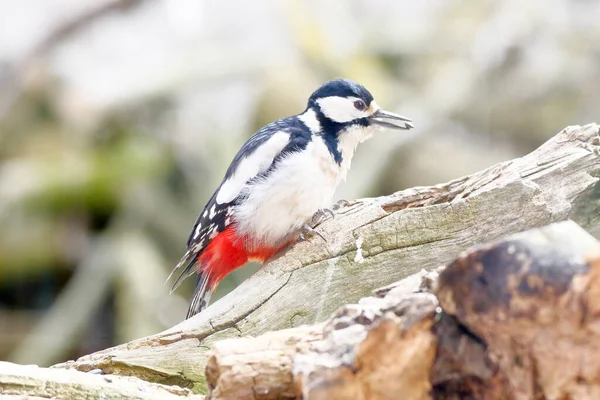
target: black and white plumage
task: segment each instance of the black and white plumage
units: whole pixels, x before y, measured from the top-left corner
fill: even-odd
[[[234,158],[222,182],[198,217],[187,243],[187,252],[171,274],[177,274],[172,291],[186,277],[198,271],[199,277],[187,318],[205,309],[212,292],[223,277],[249,260],[263,261],[296,238],[304,225],[318,211],[331,205],[335,190],[341,181],[345,180],[353,154],[358,144],[371,137],[378,126],[400,129],[412,129],[409,119],[381,110],[367,89],[348,79],[335,79],[324,84],[312,94],[303,113],[275,121],[263,127],[246,142]]]

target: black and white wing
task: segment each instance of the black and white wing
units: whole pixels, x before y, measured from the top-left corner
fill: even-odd
[[[187,243],[187,251],[171,274],[168,280],[176,273],[177,277],[172,286],[171,292],[177,288],[183,280],[196,272],[194,267],[199,256],[208,245],[218,234],[226,229],[233,221],[235,207],[240,199],[240,195],[248,181],[267,173],[281,156],[289,152],[297,151],[310,140],[310,132],[294,117],[276,121],[262,128],[244,144],[233,160],[225,175],[224,180],[201,212],[196,221]],[[198,282],[199,287],[204,282]]]

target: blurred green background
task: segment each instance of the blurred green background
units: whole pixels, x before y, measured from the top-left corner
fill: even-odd
[[[354,79],[369,88],[382,107],[413,118],[416,128],[408,133],[384,132],[358,149],[347,183],[338,190],[338,199],[385,195],[409,186],[440,183],[529,152],[567,125],[594,122],[600,98],[600,2],[589,0],[326,0],[229,0],[0,0],[0,360],[48,365],[169,328],[184,318],[194,278],[170,297],[165,279],[182,254],[195,218],[220,181],[237,148],[258,128],[273,119],[301,112],[310,93],[324,81],[339,76]],[[233,288],[255,270],[255,266],[238,271],[223,282],[213,300]]]

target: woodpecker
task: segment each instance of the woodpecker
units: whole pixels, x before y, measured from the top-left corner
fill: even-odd
[[[412,121],[407,118],[381,109],[365,87],[351,80],[338,78],[324,83],[309,97],[306,109],[300,114],[271,122],[257,131],[240,149],[226,172],[223,180],[198,217],[187,242],[187,251],[169,276],[177,275],[171,290],[172,293],[185,278],[197,273],[197,282],[187,314],[186,319],[202,311],[208,304],[211,295],[224,277],[249,261],[263,262],[304,233],[316,233],[308,222],[329,212],[337,186],[345,180],[353,155],[358,144],[370,138],[379,127],[405,130],[413,128]]]

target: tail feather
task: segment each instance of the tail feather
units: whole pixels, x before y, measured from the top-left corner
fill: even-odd
[[[198,255],[196,252],[188,251],[182,258],[172,271],[168,277],[167,282],[177,273],[177,277],[173,283],[170,290],[171,295],[181,284],[185,279],[195,274],[196,272],[195,268],[194,268],[197,261]]]
[[[233,229],[230,227],[220,233],[199,253],[191,249],[184,256],[171,275],[179,272],[171,290],[175,290],[184,279],[196,272],[198,273],[198,278],[187,314],[186,319],[188,319],[204,310],[208,305],[211,295],[222,279],[234,270],[244,265],[249,259],[262,262],[277,252],[282,247],[265,247],[249,252],[244,245],[244,241],[240,240]]]
[[[211,286],[209,288],[209,277],[203,274],[199,274],[198,277],[196,287],[194,291],[186,317],[188,319],[199,313],[205,309],[208,305],[211,296],[213,291]]]
[[[199,259],[198,255],[194,252],[188,251],[173,270],[167,279],[168,282],[174,275],[176,278],[172,285],[170,292],[173,293],[181,284],[187,278],[198,273],[198,277],[196,285],[187,314],[186,320],[197,314],[207,307],[215,285],[211,284],[210,271],[203,271],[198,265],[205,265],[209,264],[206,259],[211,257],[207,257],[210,253],[204,255],[204,260]]]

